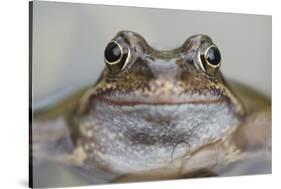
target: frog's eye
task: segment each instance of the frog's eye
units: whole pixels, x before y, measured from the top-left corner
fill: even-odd
[[[120,71],[125,68],[127,64],[130,57],[130,50],[129,48],[124,46],[124,47],[116,41],[112,40],[106,47],[104,53],[104,59],[106,64],[110,71],[115,73]]]
[[[204,57],[207,63],[213,66],[217,66],[219,65],[221,60],[221,56],[219,51],[217,47],[213,46],[209,47],[205,52]]]
[[[203,67],[206,72],[210,74],[215,74],[218,69],[219,69],[221,62],[221,56],[219,50],[215,45],[210,45],[212,46],[207,47],[205,51],[204,52],[200,54],[200,59]]]

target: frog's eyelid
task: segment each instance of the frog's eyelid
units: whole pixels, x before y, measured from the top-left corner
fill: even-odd
[[[200,69],[204,71],[205,73],[206,71],[206,70],[203,65],[203,63],[201,59],[201,54],[200,56],[201,52],[200,54],[200,49],[196,52],[196,56],[194,57],[196,57],[196,61],[195,65],[197,69]]]
[[[129,47],[128,50],[128,54],[126,58],[125,62],[121,69],[122,70],[126,67],[128,63],[131,59],[131,51]],[[123,55],[122,54],[122,56],[123,56]]]

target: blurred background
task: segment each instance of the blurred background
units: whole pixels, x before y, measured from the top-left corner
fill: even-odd
[[[63,3],[35,1],[33,12],[33,65],[32,69],[33,101],[33,108],[38,109],[60,100],[66,95],[95,82],[104,66],[103,53],[106,44],[121,30],[132,30],[143,36],[152,47],[161,50],[179,47],[189,36],[200,33],[209,35],[221,51],[223,64],[221,68],[224,76],[244,83],[257,89],[267,96],[271,97],[272,41],[272,21],[271,16],[237,14],[164,9],[109,6],[86,4]]]

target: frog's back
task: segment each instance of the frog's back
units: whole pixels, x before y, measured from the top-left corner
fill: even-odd
[[[261,110],[271,106],[271,102],[270,98],[258,91],[251,87],[241,83],[231,80],[229,82],[228,80],[229,89],[230,87],[235,94],[236,94],[239,99],[243,104],[247,112],[248,113]]]

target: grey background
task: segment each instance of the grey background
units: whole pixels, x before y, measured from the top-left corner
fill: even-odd
[[[272,21],[271,16],[250,15],[193,11],[127,7],[109,6],[86,4],[62,3],[35,1],[33,11],[33,65],[32,69],[33,101],[34,108],[41,108],[57,101],[80,88],[94,83],[104,66],[103,57],[104,46],[121,30],[132,30],[143,36],[151,46],[160,50],[174,48],[182,44],[189,36],[200,33],[209,35],[220,49],[222,56],[222,65],[221,69],[225,77],[236,80],[258,89],[267,96],[271,96],[272,44]]]

